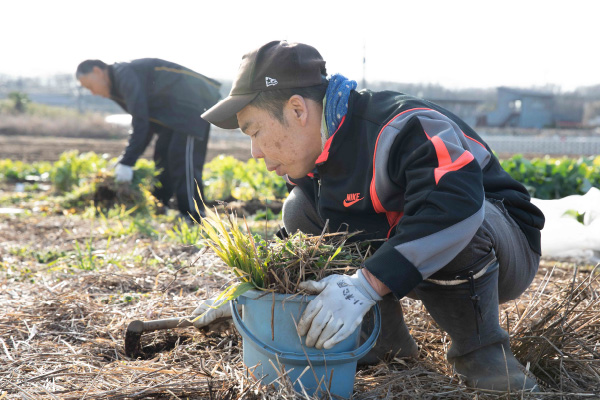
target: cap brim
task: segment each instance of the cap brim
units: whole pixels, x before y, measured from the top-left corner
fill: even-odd
[[[249,94],[229,96],[216,104],[201,115],[201,117],[212,124],[224,129],[232,129],[239,128],[239,126],[236,114],[251,102],[258,94],[258,92]]]

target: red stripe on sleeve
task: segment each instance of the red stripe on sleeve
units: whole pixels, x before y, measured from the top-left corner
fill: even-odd
[[[430,139],[433,144],[435,148],[438,159],[438,163],[439,167],[442,167],[452,163],[452,160],[450,156],[447,148],[442,139],[441,140],[438,136],[434,136],[434,137]],[[428,137],[427,133],[425,133]]]
[[[472,161],[474,157],[470,152],[466,151],[456,160],[452,163],[442,166],[435,169],[434,174],[436,183],[437,185],[442,176],[444,176],[447,172],[454,171],[458,170]]]
[[[455,171],[466,165],[474,159],[474,157],[470,152],[464,151],[453,163],[446,146],[442,139],[437,136],[435,136],[430,139],[435,148],[438,159],[438,168],[435,168],[434,173],[436,184],[438,184],[442,176],[451,171]]]
[[[471,137],[463,133],[463,135],[468,139],[469,139],[474,142],[478,144],[482,147],[487,150],[487,149],[482,143]]]

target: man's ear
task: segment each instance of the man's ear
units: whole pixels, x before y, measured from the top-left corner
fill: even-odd
[[[306,99],[299,95],[293,95],[288,101],[286,105],[289,110],[292,114],[292,118],[296,121],[302,126],[305,126],[308,120],[308,116],[309,112],[308,105]]]
[[[96,77],[98,78],[105,79],[108,75],[108,73],[106,69],[103,69],[97,66],[94,66],[92,70],[92,74]]]

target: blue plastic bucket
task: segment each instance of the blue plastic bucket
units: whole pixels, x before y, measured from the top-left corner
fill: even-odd
[[[300,338],[296,331],[296,326],[308,302],[317,296],[303,296],[268,293],[251,290],[231,302],[233,320],[243,339],[243,362],[257,379],[262,379],[262,384],[269,384],[277,380],[283,369],[294,384],[294,389],[301,393],[305,390],[307,394],[312,395],[318,391],[345,398],[352,396],[357,361],[373,347],[379,334],[381,321],[378,305],[369,312],[374,313],[375,320],[372,332],[367,340],[359,346],[361,326],[349,337],[329,350],[304,346],[305,337]],[[242,306],[243,319],[239,314],[237,308],[238,303]]]

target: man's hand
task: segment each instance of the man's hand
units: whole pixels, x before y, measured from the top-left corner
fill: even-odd
[[[214,299],[209,299],[204,301],[193,311],[192,316],[202,316],[193,322],[195,328],[199,329],[207,327],[212,324],[216,324],[223,321],[232,319],[231,307],[228,301],[223,302],[222,300],[217,301]],[[213,308],[216,304],[219,308]],[[240,306],[238,310],[242,307]]]
[[[129,166],[119,163],[115,168],[115,181],[118,182],[131,182],[133,177],[133,167]]]
[[[319,295],[309,303],[301,318],[297,328],[299,335],[306,336],[306,346],[329,349],[350,336],[361,323],[364,316],[373,305],[382,299],[369,284],[363,275],[361,269],[351,276],[343,275],[331,275],[319,281],[308,281],[300,283],[299,287],[310,293]]]

